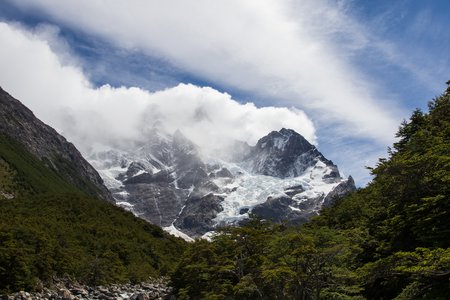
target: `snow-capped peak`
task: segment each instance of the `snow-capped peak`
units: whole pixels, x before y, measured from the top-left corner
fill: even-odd
[[[217,155],[206,160],[200,156],[201,150],[178,130],[172,135],[160,132],[154,125],[147,142],[131,143],[127,145],[122,145],[121,150],[112,150],[93,154],[89,160],[99,172],[117,200],[117,204],[179,236],[199,237],[221,225],[228,224],[238,224],[248,218],[250,213],[275,221],[304,222],[311,216],[317,214],[322,205],[332,202],[333,198],[354,189],[354,181],[342,179],[336,166],[322,155],[318,150],[299,134],[289,129],[274,131],[262,138],[252,147],[238,141],[232,151],[226,148],[228,156]]]

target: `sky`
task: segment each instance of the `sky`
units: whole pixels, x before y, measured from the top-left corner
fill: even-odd
[[[428,101],[441,94],[450,75],[450,0],[359,0],[234,0],[222,1],[200,0],[126,0],[107,1],[97,0],[0,0],[0,86],[27,105],[38,117],[59,131],[86,155],[99,147],[118,147],[128,141],[144,140],[155,123],[162,123],[168,132],[178,129],[207,151],[212,152],[226,145],[232,138],[253,143],[272,130],[291,128],[300,133],[336,164],[344,175],[353,175],[358,186],[365,186],[371,179],[367,166],[373,167],[394,141],[399,124],[416,108],[426,110]]]

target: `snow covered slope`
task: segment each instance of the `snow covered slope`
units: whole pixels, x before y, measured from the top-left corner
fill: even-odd
[[[97,169],[115,198],[117,204],[145,219],[164,228],[168,231],[188,239],[209,234],[218,226],[233,224],[237,225],[246,220],[251,213],[277,222],[286,221],[293,223],[301,223],[316,215],[322,206],[331,203],[334,197],[338,197],[355,189],[353,178],[341,179],[337,166],[323,156],[318,150],[295,131],[287,129],[272,132],[260,139],[254,147],[242,143],[226,156],[205,158],[201,156],[201,150],[178,131],[171,135],[154,128],[145,143],[136,143],[124,145],[117,149],[111,149],[94,153],[88,158],[92,165]]]

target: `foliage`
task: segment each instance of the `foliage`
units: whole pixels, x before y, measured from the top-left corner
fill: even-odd
[[[367,239],[360,245],[364,250],[360,256],[361,261],[360,268],[366,272],[365,281],[365,296],[369,298],[384,298],[413,299],[419,298],[438,299],[445,299],[449,292],[450,267],[447,262],[450,243],[449,235],[450,231],[450,149],[450,86],[446,92],[429,103],[429,113],[424,113],[419,110],[414,111],[410,119],[402,123],[397,135],[399,140],[395,143],[388,159],[380,159],[379,164],[372,171],[374,178],[369,186],[348,197],[337,202],[334,207],[324,210],[321,216],[313,222],[316,226],[329,226],[337,229],[356,228],[366,229],[368,233]]]
[[[450,85],[445,93],[429,103],[429,112],[414,111],[410,119],[402,123],[397,134],[398,140],[389,151],[389,158],[380,160],[372,172],[375,178],[367,187],[337,201],[334,206],[324,209],[321,215],[302,227],[289,228],[259,220],[253,220],[242,228],[226,228],[210,242],[196,241],[185,254],[172,277],[175,288],[182,299],[395,299],[447,299],[450,292],[450,206]]]
[[[54,170],[38,159],[13,139],[0,136],[0,168],[2,191],[13,195],[13,198],[0,196],[0,293],[25,289],[32,290],[39,281],[50,283],[55,278],[68,277],[91,285],[132,281],[142,281],[151,276],[167,275],[174,268],[185,247],[185,242],[163,232],[161,228],[150,224],[107,202],[90,197],[62,178]]]
[[[14,186],[14,192],[19,195],[25,195],[42,193],[47,192],[59,193],[64,192],[78,192],[78,190],[68,182],[67,182],[53,169],[49,167],[43,162],[37,158],[23,147],[20,143],[10,137],[0,134],[0,158],[3,162],[0,166],[1,173],[8,173],[2,178],[11,182]]]
[[[359,292],[357,277],[349,263],[353,261],[360,249],[352,245],[353,232],[340,232],[326,228],[319,230],[299,230],[256,219],[252,219],[248,224],[239,228],[226,228],[210,242],[200,240],[193,243],[182,259],[176,271],[172,277],[174,285],[183,299],[317,299],[321,296],[329,296],[329,298],[348,298]]]

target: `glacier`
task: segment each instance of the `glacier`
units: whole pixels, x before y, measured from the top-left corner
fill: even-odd
[[[194,238],[211,236],[218,227],[230,225],[239,225],[252,215],[277,222],[286,221],[294,224],[305,222],[312,216],[317,215],[322,207],[331,203],[333,199],[355,190],[353,178],[342,178],[337,167],[299,134],[292,130],[283,128],[279,131],[274,131],[261,138],[254,147],[236,140],[237,147],[232,148],[232,153],[225,155],[218,153],[216,157],[203,155],[200,149],[179,131],[172,134],[163,133],[156,129],[145,141],[126,143],[114,149],[104,149],[90,154],[87,159],[97,170],[115,199],[117,205],[152,223],[160,226],[170,233],[187,240]]]

